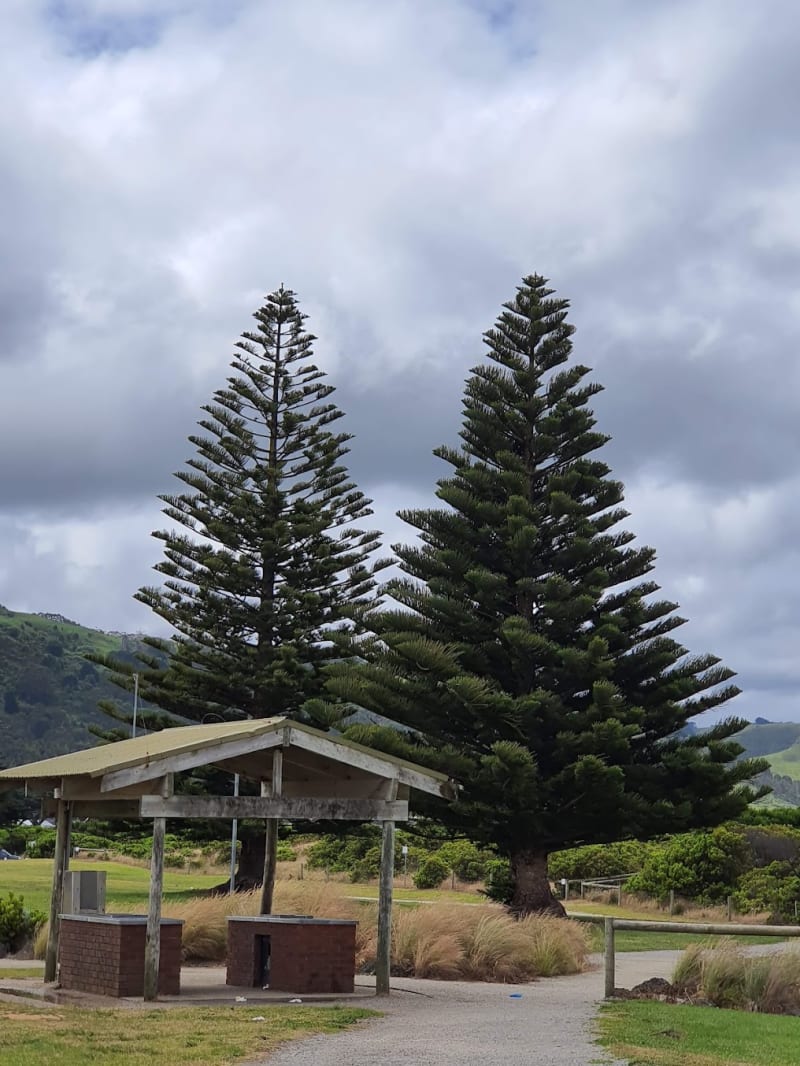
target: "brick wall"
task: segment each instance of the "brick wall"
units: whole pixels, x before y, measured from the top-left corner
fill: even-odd
[[[146,926],[144,922],[136,924],[78,920],[65,916],[61,919],[59,943],[59,980],[62,988],[115,997],[143,996]],[[176,995],[180,992],[181,946],[182,928],[181,924],[162,924],[160,941],[159,994]]]
[[[261,987],[259,968],[260,956],[259,936],[269,936],[271,941],[269,989],[298,993],[346,993],[354,991],[356,922],[351,922],[278,921],[236,920],[228,920],[226,984],[236,986]]]

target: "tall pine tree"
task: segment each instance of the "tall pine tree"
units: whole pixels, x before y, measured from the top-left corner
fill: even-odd
[[[130,690],[132,671],[139,669],[141,699],[148,706],[139,719],[147,729],[176,724],[174,716],[195,721],[280,715],[301,716],[303,705],[323,691],[322,666],[343,654],[343,635],[360,631],[362,613],[374,600],[376,571],[386,564],[373,558],[381,535],[358,525],[370,512],[370,501],[353,485],[343,464],[350,436],[332,428],[343,414],[330,399],[334,390],[311,360],[313,337],[305,331],[294,293],[281,286],[255,314],[256,328],[241,335],[226,387],[216,392],[199,424],[203,433],[189,437],[197,452],[176,475],[185,488],[180,494],[161,496],[171,527],[153,533],[164,545],[164,559],[154,567],[163,576],[163,585],[143,588],[135,595],[173,628],[171,640],[147,639],[153,653],[134,662],[107,661],[120,685]],[[107,712],[125,722],[127,714],[110,705]]]
[[[419,534],[421,544],[396,548],[404,575],[386,586],[399,609],[376,611],[369,622],[375,638],[361,648],[368,665],[333,667],[330,692],[380,713],[411,729],[420,749],[415,757],[450,770],[464,783],[461,798],[442,814],[449,826],[493,846],[510,859],[513,887],[510,902],[516,913],[559,909],[547,880],[547,854],[565,846],[658,834],[714,824],[738,814],[754,795],[744,784],[764,767],[757,761],[735,761],[743,749],[730,738],[746,723],[730,718],[698,737],[675,736],[692,717],[722,705],[738,692],[717,656],[692,656],[670,635],[684,622],[673,603],[654,598],[659,586],[648,577],[654,566],[654,550],[633,545],[634,534],[624,528],[623,488],[596,453],[606,442],[588,405],[601,386],[587,381],[588,368],[571,361],[573,328],[566,321],[568,302],[554,297],[542,276],[529,276],[485,337],[489,360],[473,369],[466,383],[461,447],[436,450],[453,471],[438,483],[439,507],[400,513]],[[348,732],[367,742],[402,744],[380,730],[358,727]]]

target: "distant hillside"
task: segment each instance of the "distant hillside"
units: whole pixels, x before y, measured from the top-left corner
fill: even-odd
[[[769,757],[790,747],[800,740],[800,723],[788,722],[766,722],[762,720],[747,727],[735,736],[735,740],[745,748],[746,755],[750,757]]]
[[[124,706],[130,699],[107,680],[102,669],[84,660],[87,652],[103,654],[115,652],[124,658],[129,656],[139,643],[138,638],[122,634],[112,634],[86,628],[59,615],[24,614],[0,607],[0,765],[11,765],[90,746],[94,741],[88,730],[89,724],[106,724],[110,721],[96,708],[100,699],[114,699]]]

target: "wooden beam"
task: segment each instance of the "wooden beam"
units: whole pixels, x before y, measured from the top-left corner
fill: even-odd
[[[71,801],[74,818],[119,819],[139,819],[140,805],[139,799],[121,800],[83,800]],[[57,813],[58,807],[58,801],[44,799],[41,806],[43,817],[50,817]]]
[[[58,804],[56,835],[50,908],[48,939],[46,949],[44,980],[48,983],[56,981],[60,926],[60,915],[63,909],[64,879],[69,863],[72,815],[71,803],[61,800]]]
[[[153,821],[152,853],[151,860],[151,875],[144,959],[144,1000],[149,1001],[157,1000],[158,992],[160,957],[160,932],[164,858],[165,817],[155,817]]]
[[[379,888],[378,919],[376,962],[376,996],[388,996],[390,991],[392,915],[392,900],[393,894],[395,826],[393,820],[384,820],[382,827],[382,843]],[[393,792],[396,796],[397,785],[394,781]]]
[[[403,821],[408,820],[408,802],[401,801],[349,799],[291,798],[176,795],[169,798],[146,796],[140,800],[140,817],[243,819],[248,818],[298,820],[384,820]]]
[[[101,791],[105,793],[129,786],[171,773],[194,768],[203,765],[215,765],[220,762],[261,751],[267,751],[284,743],[285,729],[272,733],[243,737],[221,742],[214,747],[203,747],[173,755],[159,757],[148,763],[106,773],[101,779]]]
[[[453,782],[439,780],[424,773],[390,761],[381,759],[379,753],[372,754],[358,750],[327,736],[318,736],[299,729],[291,728],[290,732],[289,745],[296,746],[347,765],[354,766],[380,777],[392,779],[421,791],[446,798],[454,798],[455,790]]]
[[[59,787],[54,790],[54,798],[75,801],[97,800],[112,801],[133,799],[137,800],[144,795],[170,796],[173,791],[173,780],[171,774],[166,774],[161,777],[153,778],[110,792],[102,789],[101,779],[87,776],[72,778],[63,778]]]

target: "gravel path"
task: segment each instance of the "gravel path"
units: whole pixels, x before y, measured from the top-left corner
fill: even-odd
[[[603,991],[602,968],[585,973],[517,986],[464,982],[444,982],[398,979],[392,981],[393,995],[375,1004],[386,1016],[335,1036],[316,1037],[287,1046],[259,1062],[274,1066],[531,1066],[586,1066],[612,1062],[593,1041],[592,1027]],[[618,983],[629,987],[651,976],[669,976],[678,951],[631,953],[618,957]],[[511,993],[519,993],[521,998],[511,998]]]

